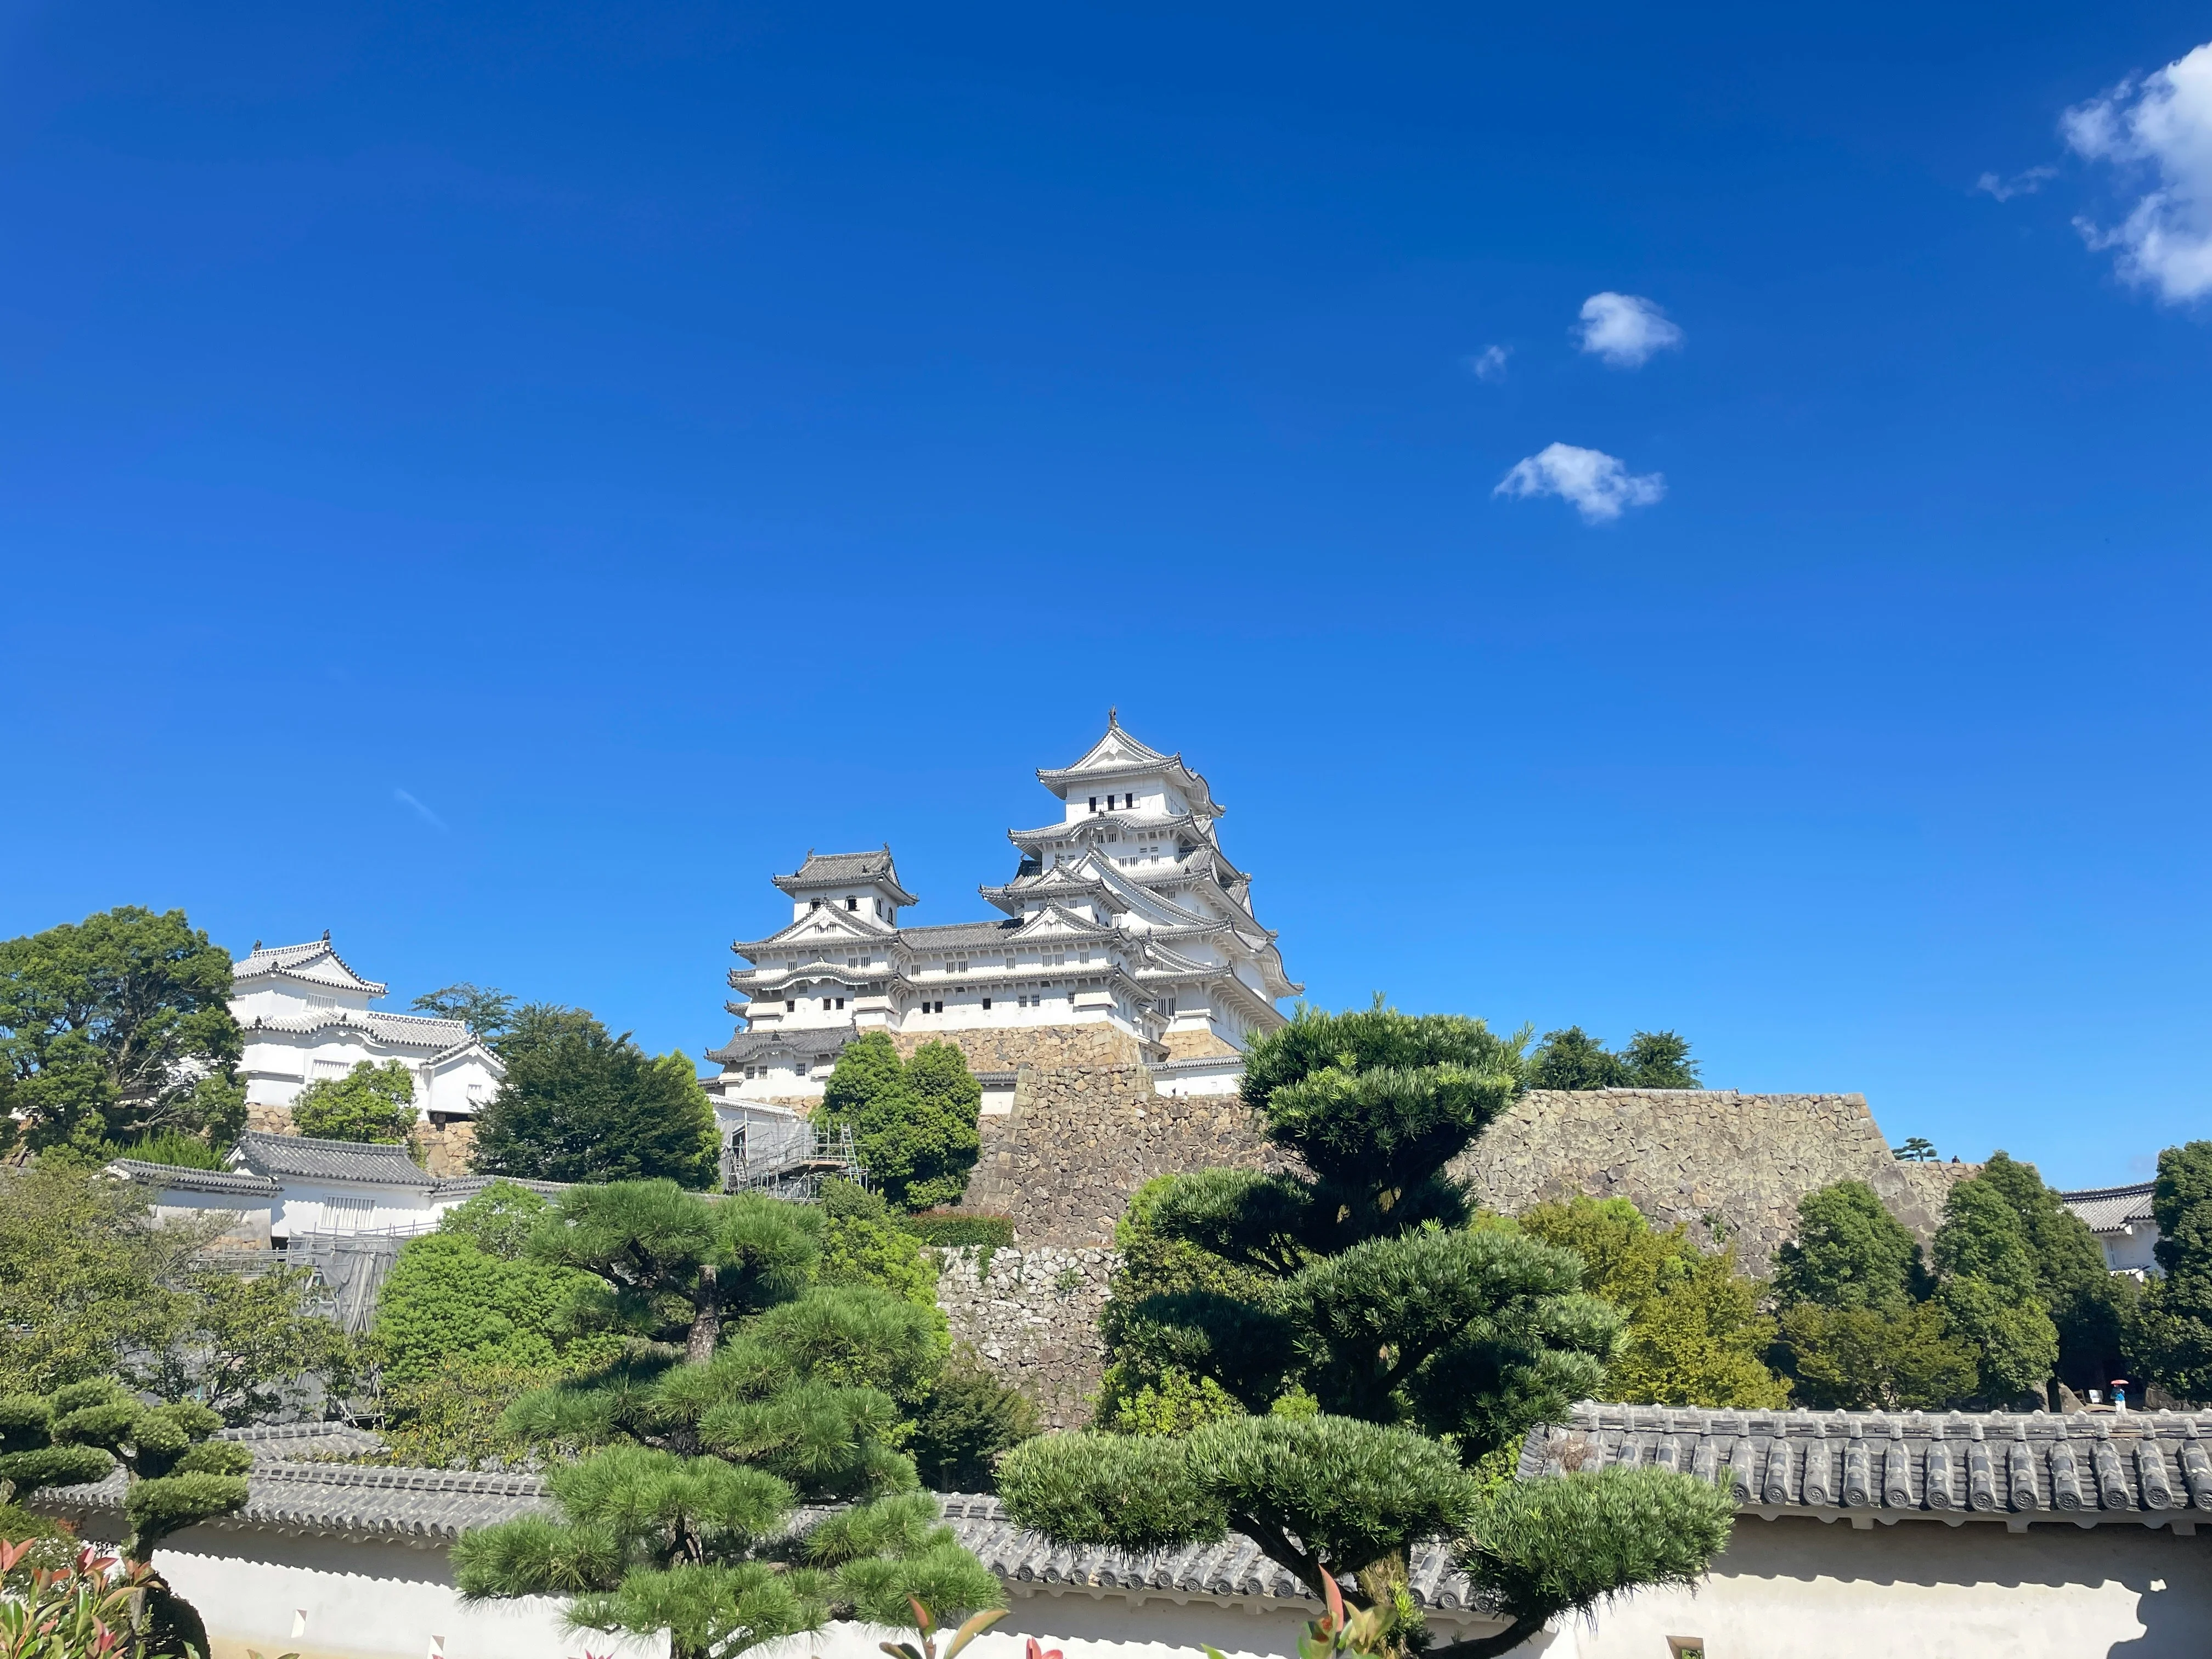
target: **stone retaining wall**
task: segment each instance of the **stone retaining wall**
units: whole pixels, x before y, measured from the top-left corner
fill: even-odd
[[[1054,1026],[890,1033],[892,1041],[902,1059],[910,1059],[917,1048],[932,1042],[950,1043],[960,1050],[972,1071],[981,1073],[1012,1071],[1025,1065],[1045,1070],[1136,1066],[1146,1058],[1137,1038],[1111,1024],[1103,1021]]]
[[[1767,1272],[1775,1247],[1792,1234],[1800,1199],[1837,1181],[1867,1182],[1896,1217],[1924,1243],[1932,1237],[1950,1185],[1979,1166],[1901,1163],[1894,1158],[1863,1096],[1852,1094],[1754,1095],[1726,1091],[1604,1091],[1581,1092],[1531,1091],[1496,1121],[1451,1168],[1471,1182],[1486,1206],[1511,1215],[1540,1202],[1577,1195],[1627,1198],[1656,1225],[1686,1223],[1702,1243],[1713,1242],[1710,1219],[1718,1218],[1747,1269]]]
[[[1054,1430],[1088,1426],[1105,1360],[1097,1326],[1119,1254],[1102,1248],[1065,1249],[1048,1245],[1026,1248],[951,1247],[939,1250],[939,1305],[946,1316],[953,1340],[973,1349],[995,1375],[1038,1404],[1042,1425]]]

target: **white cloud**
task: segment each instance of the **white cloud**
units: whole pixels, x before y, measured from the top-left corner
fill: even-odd
[[[393,793],[396,800],[410,808],[425,822],[443,833],[447,827],[434,811],[404,788],[396,788]]]
[[[1586,522],[1595,524],[1617,519],[1625,507],[1653,505],[1666,494],[1662,474],[1631,475],[1621,460],[1598,451],[1554,442],[1535,455],[1517,462],[1492,493],[1522,498],[1554,495],[1574,505]]]
[[[2075,221],[2092,248],[2118,248],[2119,270],[2130,280],[2153,285],[2169,301],[2189,301],[2212,293],[2212,43],[2206,43],[2139,82],[2125,81],[2109,93],[2066,112],[2061,127],[2071,148],[2088,160],[2149,167],[2157,185],[2141,196],[2121,224],[2107,229],[2086,220]]]
[[[1511,348],[1492,343],[1465,360],[1467,368],[1479,380],[1487,382],[1496,382],[1504,380]]]
[[[1668,319],[1657,305],[1645,298],[1606,291],[1590,296],[1580,308],[1580,342],[1583,351],[1599,356],[1609,367],[1632,368],[1639,367],[1658,350],[1680,347],[1684,338],[1683,330]]]
[[[2047,166],[2039,166],[2025,170],[2007,180],[1994,172],[1984,172],[1977,181],[1975,190],[1990,195],[2001,204],[2016,197],[2038,193],[2043,185],[2057,176],[2057,168]]]

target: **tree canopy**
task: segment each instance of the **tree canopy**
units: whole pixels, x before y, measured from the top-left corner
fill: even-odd
[[[836,1062],[817,1117],[823,1124],[850,1126],[862,1164],[889,1200],[904,1210],[917,1211],[957,1201],[980,1151],[979,1117],[981,1089],[957,1047],[945,1042],[925,1043],[902,1065],[888,1035],[870,1031],[848,1044]]]
[[[1626,1048],[1618,1053],[1607,1050],[1601,1040],[1576,1025],[1547,1033],[1529,1060],[1528,1086],[1545,1090],[1586,1091],[1613,1087],[1654,1089],[1694,1089],[1702,1085],[1688,1042],[1673,1031],[1635,1032]]]
[[[1459,1562],[1500,1595],[1514,1622],[1507,1632],[1437,1650],[1455,1659],[1508,1652],[1558,1613],[1636,1583],[1693,1580],[1726,1537],[1730,1503],[1717,1489],[1685,1476],[1620,1471],[1565,1475],[1554,1495],[1502,1497],[1475,1477],[1474,1465],[1595,1389],[1623,1324],[1618,1310],[1583,1291],[1580,1258],[1515,1228],[1473,1225],[1468,1195],[1444,1166],[1518,1094],[1525,1038],[1501,1038],[1473,1018],[1401,1015],[1377,1003],[1340,1016],[1308,1011],[1249,1049],[1244,1092],[1276,1146],[1296,1155],[1306,1175],[1218,1170],[1176,1177],[1159,1190],[1152,1224],[1245,1276],[1148,1297],[1128,1311],[1151,1351],[1213,1382],[1244,1410],[1177,1435],[1070,1434],[1023,1443],[1000,1462],[1000,1493],[1016,1519],[1059,1541],[1144,1549],[1218,1538],[1233,1526],[1321,1596],[1325,1578],[1350,1574],[1397,1652],[1417,1652],[1425,1643],[1406,1587],[1408,1551],[1422,1539],[1455,1537]]]
[[[0,1127],[19,1116],[33,1147],[73,1140],[88,1148],[125,1143],[169,1128],[228,1141],[243,1127],[243,1094],[234,1077],[243,1040],[227,1005],[231,988],[231,957],[190,924],[181,909],[161,913],[129,905],[0,944]]]
[[[711,1187],[719,1175],[720,1137],[713,1111],[690,1060],[678,1054],[654,1059],[624,1035],[616,1036],[585,1011],[532,1005],[522,1009],[501,1047],[507,1073],[499,1091],[477,1118],[476,1167],[483,1173],[571,1183],[667,1180],[690,1189]]]
[[[2212,1140],[2197,1140],[2160,1152],[2152,1207],[2160,1236],[2154,1249],[2165,1275],[2148,1286],[2134,1320],[2132,1347],[2147,1375],[2180,1401],[2212,1401]]]
[[[418,1119],[410,1069],[402,1060],[390,1060],[379,1064],[357,1061],[343,1077],[319,1079],[310,1083],[298,1094],[291,1109],[292,1123],[300,1134],[324,1139],[366,1143],[404,1144]]]
[[[1769,1409],[1787,1404],[1788,1388],[1762,1361],[1777,1327],[1759,1309],[1760,1285],[1737,1270],[1732,1247],[1708,1254],[1690,1240],[1685,1225],[1656,1231],[1629,1200],[1580,1199],[1538,1206],[1516,1218],[1520,1228],[1547,1242],[1573,1250],[1585,1262],[1583,1288],[1611,1303],[1627,1316],[1623,1340],[1607,1367],[1604,1398],[1622,1402]]]
[[[472,1036],[496,1048],[515,1025],[517,999],[492,988],[483,988],[462,981],[415,997],[410,1005],[418,1012],[436,1017],[462,1020]]]
[[[725,1656],[849,1617],[910,1626],[909,1595],[939,1613],[996,1604],[1000,1586],[944,1528],[899,1442],[945,1360],[943,1316],[877,1285],[822,1285],[815,1278],[826,1220],[817,1209],[744,1194],[710,1205],[667,1182],[635,1182],[573,1190],[532,1231],[526,1253],[587,1276],[568,1317],[574,1328],[618,1332],[629,1339],[618,1359],[522,1397],[507,1413],[507,1428],[518,1437],[588,1449],[550,1478],[558,1516],[528,1517],[466,1534],[453,1552],[458,1582],[469,1596],[570,1594],[570,1619],[583,1628],[669,1638],[673,1659]],[[838,1499],[852,1506],[794,1532],[799,1504]]]

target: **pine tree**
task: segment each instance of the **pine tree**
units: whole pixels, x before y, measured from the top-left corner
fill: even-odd
[[[653,1057],[624,1035],[614,1036],[588,1013],[532,1004],[517,1014],[514,1030],[501,1042],[507,1073],[497,1094],[477,1120],[476,1166],[484,1173],[574,1183],[666,1179],[690,1189],[710,1187],[719,1175],[720,1135],[714,1114],[690,1062],[678,1056]]]
[[[944,1528],[899,1441],[944,1364],[946,1346],[942,1314],[872,1285],[821,1285],[813,1279],[824,1222],[817,1210],[746,1194],[711,1205],[667,1183],[652,1182],[570,1192],[531,1237],[530,1254],[591,1276],[571,1315],[575,1328],[623,1333],[631,1341],[620,1360],[523,1396],[506,1413],[501,1427],[516,1440],[587,1449],[587,1455],[550,1477],[558,1516],[527,1517],[465,1534],[453,1551],[457,1581],[470,1597],[569,1594],[571,1620],[582,1627],[670,1640],[672,1659],[718,1659],[846,1617],[911,1625],[910,1595],[939,1612],[997,1604],[999,1584]],[[799,1504],[829,1499],[854,1506],[795,1532]]]
[[[1324,1580],[1350,1575],[1396,1652],[1416,1653],[1426,1642],[1407,1586],[1408,1553],[1424,1539],[1455,1538],[1455,1557],[1512,1614],[1509,1631],[1437,1650],[1439,1659],[1480,1659],[1515,1648],[1555,1615],[1639,1583],[1694,1582],[1726,1539],[1730,1504],[1717,1487],[1667,1472],[1611,1470],[1487,1494],[1472,1467],[1596,1386],[1621,1328],[1618,1312],[1581,1291],[1580,1259],[1512,1229],[1471,1227],[1468,1194],[1444,1167],[1519,1091],[1523,1038],[1501,1039],[1475,1019],[1401,1015],[1377,1002],[1372,1009],[1336,1017],[1308,1012],[1249,1050],[1244,1096],[1306,1176],[1218,1170],[1176,1178],[1156,1206],[1159,1228],[1256,1277],[1254,1289],[1171,1291],[1133,1310],[1182,1370],[1212,1380],[1251,1413],[1209,1422],[1184,1436],[1065,1435],[1024,1443],[1000,1463],[1000,1493],[1016,1519],[1059,1541],[1144,1549],[1219,1538],[1232,1526],[1322,1597]]]

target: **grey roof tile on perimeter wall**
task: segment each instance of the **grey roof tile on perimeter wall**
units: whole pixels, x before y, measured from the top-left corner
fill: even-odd
[[[109,1171],[144,1187],[159,1191],[184,1191],[214,1194],[272,1197],[282,1190],[278,1182],[264,1176],[230,1170],[214,1170],[155,1163],[135,1158],[117,1158],[106,1166]]]
[[[1582,1402],[1565,1425],[1538,1426],[1525,1440],[1517,1473],[1522,1480],[1607,1465],[1670,1467],[1725,1481],[1746,1509],[1764,1512],[1863,1510],[1893,1518],[1970,1515],[2160,1524],[2171,1518],[2188,1526],[2212,1505],[2212,1413],[2151,1412],[2071,1414],[1764,1412],[1619,1406]]]
[[[350,1142],[250,1132],[240,1136],[235,1151],[250,1170],[271,1176],[355,1182],[368,1184],[428,1188],[436,1185],[433,1178],[414,1164],[404,1146]]]

